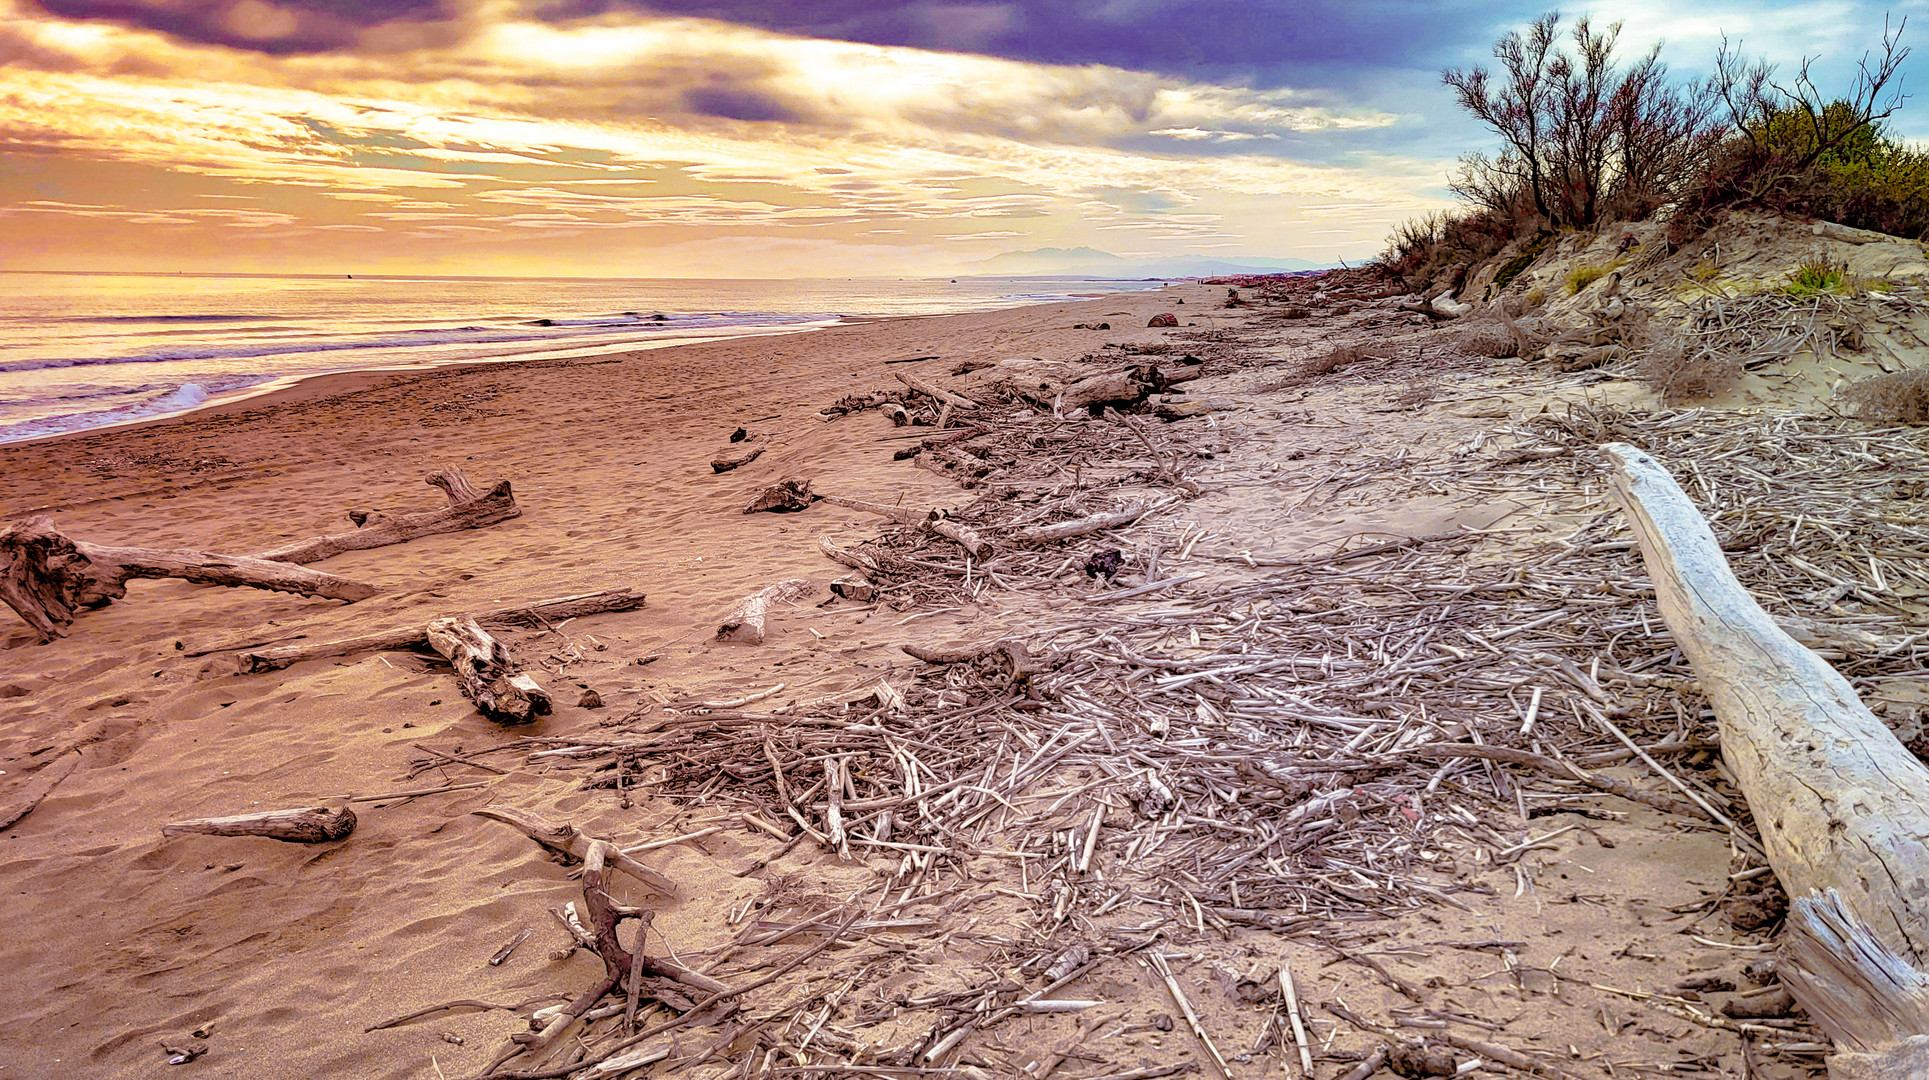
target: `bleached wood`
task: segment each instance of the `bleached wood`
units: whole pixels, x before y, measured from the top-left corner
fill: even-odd
[[[1728,566],[1706,521],[1660,463],[1634,447],[1613,443],[1604,448],[1613,466],[1613,487],[1629,519],[1656,590],[1659,609],[1719,719],[1724,759],[1751,806],[1770,862],[1788,894],[1798,902],[1834,891],[1841,911],[1868,930],[1870,944],[1907,968],[1916,966],[1902,959],[1929,956],[1929,772],[1861,702],[1844,676],[1784,632],[1745,591]],[[1791,990],[1812,1015],[1834,1015],[1837,1047],[1851,1050],[1881,1043],[1885,1029],[1855,1006],[1845,1008],[1825,978],[1806,980],[1791,978]]]
[[[548,693],[531,677],[520,671],[506,648],[467,616],[436,619],[427,625],[425,632],[429,645],[451,662],[464,692],[484,715],[504,723],[525,723],[554,709]]]
[[[333,810],[323,807],[307,807],[220,817],[183,820],[163,825],[161,831],[164,838],[188,834],[203,834],[221,836],[261,836],[294,843],[319,843],[343,839],[351,833],[357,824],[356,814],[346,807]]]
[[[759,644],[765,639],[768,610],[772,605],[800,600],[814,592],[816,585],[808,579],[788,579],[771,584],[741,600],[721,621],[716,634],[716,640],[752,644]]]
[[[449,499],[448,507],[428,513],[367,516],[364,526],[352,532],[315,537],[254,554],[257,559],[299,564],[309,564],[348,551],[392,545],[430,535],[483,527],[519,516],[521,512],[514,499],[509,480],[500,480],[486,492],[477,492],[460,469],[450,469],[431,473],[424,481],[443,490]]]
[[[981,557],[990,550],[991,544],[977,531],[928,511],[920,511],[862,500],[821,494],[815,497],[820,501],[886,517],[898,523],[920,527],[953,540],[961,545],[975,557]]]
[[[1013,533],[1011,539],[1019,543],[1041,543],[1064,539],[1128,525],[1136,521],[1146,512],[1146,508],[1135,508],[1130,510],[1100,513],[1050,525],[1030,527]]]

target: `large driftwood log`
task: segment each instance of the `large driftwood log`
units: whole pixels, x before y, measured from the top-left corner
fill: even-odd
[[[487,526],[519,516],[520,512],[507,479],[499,481],[486,492],[477,492],[460,469],[454,468],[430,473],[424,481],[444,491],[450,505],[430,513],[385,515],[377,514],[361,515],[357,531],[307,539],[255,554],[254,558],[297,564],[312,563],[344,552],[397,544],[425,536]]]
[[[483,630],[474,619],[464,616],[435,619],[424,630],[429,645],[448,660],[456,672],[464,693],[486,717],[505,723],[524,723],[551,712],[554,706],[548,693],[531,677],[519,670],[506,647]]]
[[[1064,387],[1053,401],[1062,409],[1101,410],[1108,405],[1120,408],[1131,408],[1144,401],[1147,395],[1165,390],[1167,380],[1155,365],[1141,364],[1123,371],[1104,374],[1076,381]]]
[[[1920,978],[1906,989],[1882,972],[1915,967],[1907,958],[1929,956],[1929,772],[1864,705],[1844,677],[1782,630],[1753,600],[1733,575],[1709,526],[1662,466],[1634,447],[1614,443],[1605,448],[1614,468],[1613,482],[1653,579],[1661,612],[1719,718],[1724,759],[1753,809],[1769,861],[1802,915],[1793,921],[1818,940],[1826,940],[1831,908],[1866,930],[1853,956],[1838,948],[1795,950],[1790,989],[1811,1014],[1824,1021],[1839,1050],[1903,1059],[1909,1050],[1894,1043],[1888,1015],[1926,1017]],[[1819,952],[1858,977],[1852,980],[1811,968]],[[1880,988],[1845,1000],[1844,985]],[[1915,1075],[1901,1065],[1865,1076]]]
[[[365,599],[380,591],[374,586],[284,563],[252,557],[192,551],[106,546],[73,539],[57,531],[50,516],[31,516],[0,531],[0,598],[16,611],[45,642],[62,635],[81,609],[103,606],[125,595],[127,581],[134,578],[179,578],[201,584],[252,587],[350,601]]]
[[[233,645],[209,647],[187,653],[191,656],[235,650],[243,671],[254,673],[280,669],[307,660],[347,655],[358,652],[412,648],[427,644],[427,628],[422,623],[347,638],[314,643],[238,649]],[[628,588],[622,588],[500,608],[470,615],[482,629],[495,630],[517,627],[540,627],[584,615],[632,610],[645,604],[645,594]]]
[[[339,840],[349,835],[357,824],[356,814],[345,806],[335,811],[324,807],[310,807],[222,817],[183,820],[163,825],[161,831],[164,837],[194,834],[225,836],[261,836],[294,843],[318,843]]]
[[[787,579],[768,586],[744,598],[722,619],[716,634],[716,640],[751,644],[761,643],[765,636],[768,609],[774,604],[795,602],[810,595],[817,587],[809,579]]]

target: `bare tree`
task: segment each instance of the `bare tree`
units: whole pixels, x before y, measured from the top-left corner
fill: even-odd
[[[1692,170],[1713,143],[1712,105],[1698,88],[1687,91],[1669,84],[1657,46],[1625,68],[1615,60],[1622,24],[1599,28],[1583,17],[1571,31],[1572,52],[1558,47],[1560,14],[1551,12],[1496,42],[1499,76],[1479,67],[1443,71],[1443,81],[1454,90],[1458,103],[1502,137],[1503,149],[1499,156],[1467,155],[1451,184],[1454,191],[1482,208],[1502,211],[1526,200],[1552,226],[1587,226],[1596,223],[1608,209],[1651,209]]]
[[[1907,22],[1906,17],[1892,25],[1886,17],[1880,52],[1865,52],[1858,62],[1857,74],[1845,96],[1829,96],[1814,82],[1813,67],[1817,57],[1804,57],[1793,79],[1785,84],[1774,80],[1774,67],[1763,60],[1749,61],[1724,37],[1711,82],[1712,93],[1723,101],[1734,129],[1756,150],[1783,153],[1789,157],[1788,165],[1798,171],[1808,169],[1826,156],[1893,115],[1909,96],[1901,92],[1901,66],[1913,50],[1899,43]],[[1798,119],[1799,142],[1797,146],[1775,145],[1778,135],[1788,131],[1776,122],[1785,117]]]

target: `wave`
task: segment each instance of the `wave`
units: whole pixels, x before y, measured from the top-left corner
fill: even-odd
[[[97,324],[175,323],[275,322],[283,320],[281,316],[246,314],[137,314],[127,315],[72,316],[54,319],[49,321],[64,323]]]

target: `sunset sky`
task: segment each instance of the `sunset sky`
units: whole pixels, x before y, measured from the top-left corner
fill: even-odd
[[[922,0],[654,0],[0,0],[0,269],[32,269],[677,276],[950,275],[1007,250],[1089,247],[1129,257],[1356,259],[1376,252],[1393,221],[1447,204],[1444,179],[1458,154],[1488,145],[1439,84],[1440,68],[1487,61],[1494,39],[1544,6],[1445,0]],[[1698,74],[1725,33],[1790,68],[1806,53],[1834,80],[1880,35],[1884,16],[1922,12],[1929,0],[1886,6],[1814,0],[1797,5],[1633,1],[1592,8],[1597,20],[1624,19],[1630,53],[1659,39],[1676,72]],[[1894,125],[1907,138],[1929,134],[1913,102]]]

